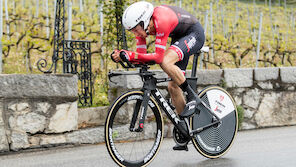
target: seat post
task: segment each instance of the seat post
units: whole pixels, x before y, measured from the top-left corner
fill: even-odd
[[[200,53],[200,52],[196,53],[195,52],[193,59],[193,63],[192,68],[191,77],[186,78],[188,82],[188,83],[195,92],[197,89],[197,79],[196,75],[197,65],[198,57]]]
[[[193,63],[191,75],[192,78],[196,77],[196,73],[197,67],[198,57],[200,54],[200,52],[194,54]]]

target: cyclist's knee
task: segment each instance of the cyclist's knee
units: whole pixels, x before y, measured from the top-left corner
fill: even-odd
[[[177,61],[178,63],[179,59],[178,54],[174,51],[170,49],[168,49],[164,54],[162,63],[160,64],[169,65],[174,65]]]

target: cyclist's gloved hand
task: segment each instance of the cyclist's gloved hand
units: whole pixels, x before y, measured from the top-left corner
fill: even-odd
[[[116,63],[119,61],[120,61],[119,57],[120,59],[119,55],[119,51],[118,50],[114,50],[111,54],[110,56],[112,61]]]

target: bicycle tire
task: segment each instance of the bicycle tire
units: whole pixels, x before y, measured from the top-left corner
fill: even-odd
[[[198,152],[205,157],[213,159],[218,158],[222,156],[229,150],[232,145],[238,129],[238,116],[236,106],[234,100],[228,92],[222,88],[217,86],[209,86],[200,92],[199,96],[205,103],[209,107],[214,111],[221,120],[221,124],[211,127],[193,136],[192,140],[193,144]],[[190,120],[190,125],[192,129],[196,129],[203,126],[213,122],[213,116],[206,111],[202,111],[198,114],[195,114]],[[207,110],[204,106],[202,110]]]
[[[159,148],[163,139],[163,129],[164,131],[163,119],[160,111],[161,111],[156,101],[151,97],[148,105],[146,118],[144,124],[144,128],[143,132],[131,132],[129,128],[134,108],[138,101],[142,102],[143,96],[143,91],[131,91],[126,93],[125,93],[118,98],[117,99],[110,108],[106,119],[105,126],[105,141],[107,149],[112,159],[120,166],[147,166],[155,157],[159,150]],[[141,153],[134,148],[142,147]],[[138,127],[138,117],[137,119],[135,127]],[[148,131],[150,127],[155,131]],[[153,145],[150,147],[147,145],[149,144]],[[133,157],[135,154],[136,158]]]

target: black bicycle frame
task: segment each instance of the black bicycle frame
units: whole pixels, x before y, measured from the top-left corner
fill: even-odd
[[[161,78],[157,79],[151,75],[152,76],[144,76],[144,84],[143,89],[142,89],[144,93],[142,101],[137,101],[132,118],[130,126],[130,130],[133,131],[139,132],[143,130],[145,118],[146,116],[150,96],[153,96],[156,101],[166,114],[171,121],[180,131],[184,131],[184,129],[180,128],[179,127],[178,122],[179,124],[180,120],[177,115],[173,110],[174,110],[171,106],[165,99],[160,92],[156,87],[156,84],[161,82],[165,82],[169,80],[170,79],[165,78]],[[140,111],[139,127],[137,128],[134,127],[139,113]]]
[[[140,132],[143,131],[144,123],[147,111],[150,96],[153,96],[154,98],[163,110],[174,125],[180,132],[188,137],[196,134],[221,122],[220,118],[202,101],[202,104],[213,117],[214,121],[211,123],[202,127],[193,130],[189,128],[189,133],[178,123],[181,121],[171,106],[165,99],[157,88],[157,83],[165,82],[171,80],[167,78],[155,78],[153,73],[148,71],[149,67],[145,66],[141,66],[140,73],[128,74],[133,75],[137,74],[141,76],[143,80],[144,84],[142,90],[144,92],[143,99],[137,101],[134,110],[130,126],[130,131]],[[194,60],[192,72],[191,77],[186,79],[191,80],[191,86],[196,90],[196,83],[197,77],[196,79],[197,58],[200,53],[194,54]],[[135,128],[136,121],[138,117],[140,111],[139,127]],[[120,73],[110,73],[109,77],[120,75],[125,75]],[[187,126],[189,126],[189,122],[188,119],[185,119]]]
[[[173,110],[171,106],[164,98],[158,89],[156,89],[152,91],[152,94],[154,98],[155,98],[157,102],[163,110],[174,125],[179,125],[177,124],[181,121],[180,120],[176,114]]]

